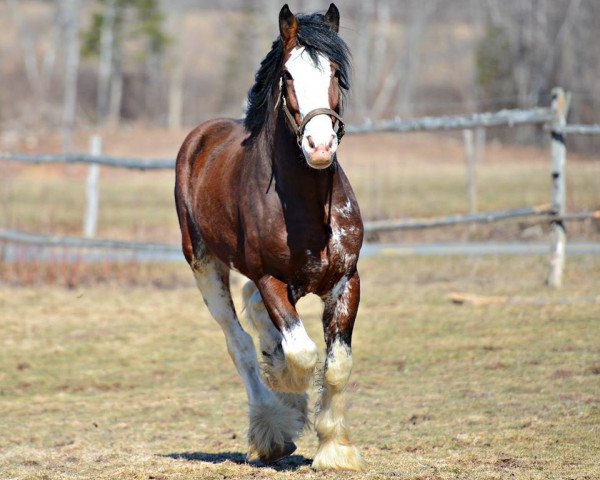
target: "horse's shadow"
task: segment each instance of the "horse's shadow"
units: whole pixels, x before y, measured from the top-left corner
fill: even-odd
[[[250,465],[256,467],[264,467],[271,468],[277,471],[295,471],[304,466],[310,466],[311,460],[301,455],[292,455],[281,460],[273,464],[266,465],[260,461],[248,461],[246,455],[240,452],[221,452],[217,453],[199,452],[183,452],[179,453],[160,454],[161,457],[184,460],[195,462],[203,462],[215,464],[219,464],[228,461],[240,465]]]

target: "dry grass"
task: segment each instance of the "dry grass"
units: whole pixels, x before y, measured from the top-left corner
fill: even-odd
[[[552,293],[539,284],[547,264],[541,258],[429,259],[389,258],[362,261],[363,301],[355,332],[355,368],[351,382],[349,412],[354,438],[367,460],[368,471],[359,475],[314,473],[308,465],[317,445],[312,432],[300,441],[298,453],[275,469],[244,463],[246,402],[243,387],[227,354],[221,331],[209,317],[195,289],[184,286],[175,289],[155,288],[151,282],[166,270],[161,266],[137,287],[118,282],[72,290],[56,287],[0,288],[0,479],[40,479],[319,478],[496,479],[599,478],[600,392],[600,305],[593,303],[600,280],[600,260],[593,258],[569,260],[565,290]],[[517,295],[535,299],[538,304],[476,307],[454,306],[445,297],[451,290],[491,295]],[[321,342],[318,302],[310,298],[300,306],[310,335]],[[165,273],[176,278],[192,277],[182,264]]]

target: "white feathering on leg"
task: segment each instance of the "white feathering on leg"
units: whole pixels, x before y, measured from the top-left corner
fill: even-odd
[[[250,459],[260,458],[262,460],[279,456],[284,450],[286,443],[291,442],[299,436],[305,426],[300,412],[282,403],[275,398],[273,402],[266,404],[250,405],[249,416],[249,428],[248,435],[249,451],[248,455]]]
[[[345,422],[345,402],[344,393],[352,368],[352,358],[350,350],[337,339],[330,350],[324,375],[324,382],[319,412],[316,419],[315,425],[319,440],[319,446],[311,467],[317,470],[352,470],[359,471],[363,469],[362,459],[357,448],[353,446],[350,440],[348,428]]]

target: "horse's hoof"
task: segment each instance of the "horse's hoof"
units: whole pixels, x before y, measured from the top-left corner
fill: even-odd
[[[290,441],[286,441],[282,449],[275,452],[273,452],[269,455],[260,455],[259,458],[262,463],[267,464],[272,464],[280,460],[289,456],[295,452],[297,448],[294,442]]]

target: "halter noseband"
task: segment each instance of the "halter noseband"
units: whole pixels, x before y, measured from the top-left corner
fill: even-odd
[[[301,148],[302,141],[307,123],[318,115],[322,115],[322,114],[334,117],[335,119],[334,126],[337,122],[337,129],[336,134],[339,144],[345,133],[345,125],[341,116],[331,108],[319,108],[312,110],[306,114],[300,125],[298,125],[294,117],[289,110],[283,90],[283,78],[280,76],[279,85],[279,96],[275,108],[276,110],[281,100],[283,111],[290,126],[296,136],[297,144]]]

